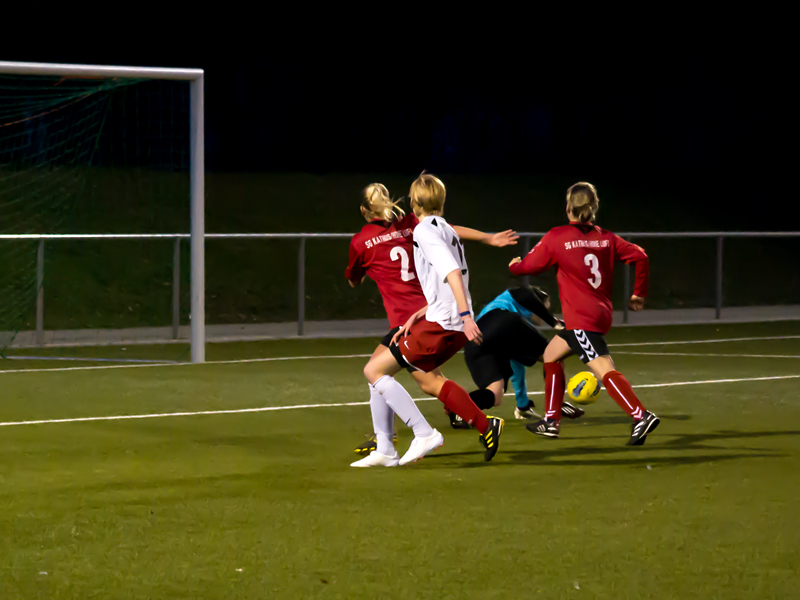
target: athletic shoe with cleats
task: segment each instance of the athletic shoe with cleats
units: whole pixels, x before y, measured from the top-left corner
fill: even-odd
[[[415,462],[439,447],[443,445],[444,438],[435,428],[432,435],[425,437],[415,437],[412,442],[408,450],[399,461],[399,465],[402,466],[412,462]]]
[[[655,429],[660,424],[660,419],[653,413],[649,411],[646,411],[641,419],[635,422],[632,426],[632,433],[627,445],[634,446],[644,445],[647,435]]]
[[[555,439],[559,437],[560,422],[552,419],[548,419],[544,418],[536,423],[527,425],[526,428],[533,433],[541,436]]]
[[[371,452],[376,450],[377,448],[376,436],[374,435],[369,436],[367,441],[362,444],[355,449],[355,453],[362,455],[367,455]],[[393,442],[396,444],[398,441],[398,437],[395,431],[393,438]]]
[[[579,418],[585,414],[584,410],[566,401],[562,401],[561,415],[570,419],[575,419]]]
[[[448,416],[450,420],[451,427],[454,429],[469,429],[472,427],[457,414],[451,412],[447,412]]]
[[[533,402],[529,402],[528,406],[524,408],[516,407],[514,413],[515,418],[520,420],[531,419],[540,419],[543,417],[534,411],[534,406]]]
[[[499,448],[499,443],[505,421],[501,418],[488,416],[489,426],[486,432],[479,437],[481,443],[485,449],[484,459],[488,462],[492,460]]]
[[[399,454],[395,451],[394,456],[388,456],[373,450],[367,457],[351,463],[350,467],[372,467],[376,466],[391,467],[396,467],[399,463]]]

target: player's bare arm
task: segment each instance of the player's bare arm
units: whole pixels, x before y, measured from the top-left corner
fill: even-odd
[[[469,305],[466,298],[466,292],[461,272],[458,268],[448,274],[446,278],[447,282],[450,286],[456,301],[459,312],[461,314],[464,325],[464,333],[469,341],[473,341],[480,344],[482,340],[482,335],[470,312]]]
[[[461,240],[477,241],[489,245],[497,247],[503,247],[511,245],[516,245],[520,236],[515,231],[510,229],[493,234],[486,233],[481,231],[465,227],[455,225],[451,225]]]
[[[395,345],[402,336],[407,335],[412,326],[422,318],[426,313],[428,307],[426,305],[413,314],[409,318],[406,322],[395,334],[392,338],[391,343]]]

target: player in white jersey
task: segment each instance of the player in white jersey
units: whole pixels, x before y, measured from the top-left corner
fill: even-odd
[[[403,368],[409,368],[418,384],[438,397],[449,411],[458,415],[481,433],[480,439],[485,449],[484,458],[488,461],[496,455],[504,423],[502,419],[485,416],[462,388],[442,375],[438,368],[459,351],[469,341],[481,342],[481,333],[473,317],[468,287],[468,269],[460,239],[454,230],[442,217],[446,191],[444,185],[437,177],[424,173],[412,184],[409,196],[412,209],[420,220],[413,233],[415,268],[428,304],[411,316],[395,335],[390,346],[391,352],[372,357],[364,369],[365,376],[385,403],[370,403],[378,448],[365,458],[350,465],[359,467],[403,465],[415,461],[443,444],[443,436],[429,425],[407,392],[392,376]],[[400,459],[393,445],[393,417],[395,413],[414,431],[415,437],[405,455]]]

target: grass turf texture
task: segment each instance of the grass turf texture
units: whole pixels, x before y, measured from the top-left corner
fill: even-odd
[[[642,401],[662,417],[662,424],[643,448],[626,448],[629,421],[604,392],[580,422],[565,421],[559,441],[536,439],[514,418],[512,397],[497,411],[508,423],[496,459],[485,465],[475,431],[451,431],[438,401],[420,402],[421,411],[446,435],[445,447],[408,468],[358,470],[347,467],[371,423],[366,406],[102,422],[0,427],[0,592],[4,598],[255,598],[773,598],[793,597],[798,586],[800,429],[799,379],[640,389]],[[0,421],[367,401],[361,358],[32,373],[0,373],[3,389]],[[800,339],[688,345],[619,346],[622,351],[687,352],[697,356],[618,355],[617,364],[635,385],[800,374],[800,358],[754,359],[706,356],[702,354],[800,354]],[[210,345],[209,360],[370,353],[376,340],[313,340]],[[800,334],[800,322],[733,326],[614,329],[608,342],[623,343]],[[455,357],[444,371],[457,382],[470,383],[461,357]],[[537,369],[529,371],[532,392],[543,388]],[[409,432],[398,422],[401,452],[409,445]],[[400,377],[415,397],[423,396],[403,373]],[[576,373],[583,365],[570,358],[566,371]],[[2,369],[21,365],[3,360]]]

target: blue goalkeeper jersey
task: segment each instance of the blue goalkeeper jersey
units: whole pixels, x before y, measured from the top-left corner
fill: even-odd
[[[513,299],[508,289],[495,298],[488,304],[484,308],[479,314],[476,321],[492,310],[499,309],[517,313],[521,315],[525,320],[530,320],[533,315],[532,312]]]

